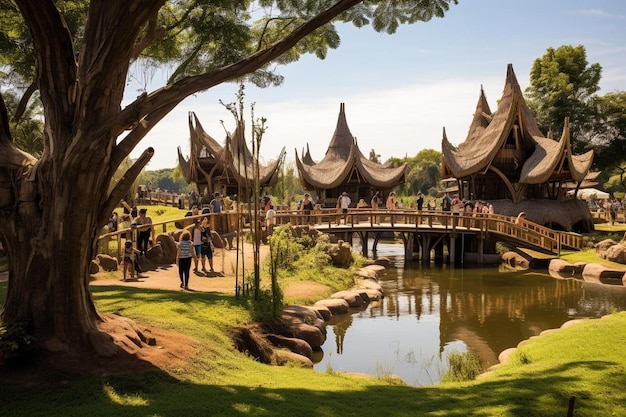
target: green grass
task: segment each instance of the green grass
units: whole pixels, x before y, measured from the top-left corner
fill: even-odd
[[[119,313],[135,320],[192,336],[199,342],[198,354],[190,364],[167,373],[159,369],[141,374],[92,378],[73,382],[61,374],[52,376],[46,386],[24,388],[11,384],[0,385],[0,399],[4,416],[215,416],[322,416],[327,417],[364,416],[565,416],[570,395],[577,396],[576,416],[626,416],[626,357],[620,348],[626,345],[626,313],[615,314],[601,320],[592,320],[525,342],[510,363],[499,367],[494,374],[472,382],[448,383],[419,388],[405,386],[392,379],[352,377],[335,372],[320,372],[292,367],[274,367],[261,364],[233,349],[230,336],[233,329],[250,319],[245,304],[223,294],[198,294],[128,288],[93,288],[95,300],[100,311]],[[6,286],[4,282],[0,287],[0,296],[4,297]]]

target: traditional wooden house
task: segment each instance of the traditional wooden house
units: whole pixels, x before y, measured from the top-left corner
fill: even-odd
[[[243,122],[238,125],[232,135],[227,135],[224,146],[220,145],[217,141],[204,131],[195,113],[189,112],[190,147],[190,159],[184,159],[179,146],[178,151],[179,164],[187,182],[196,184],[199,192],[205,195],[219,192],[225,195],[237,194],[238,186],[246,190],[252,190],[254,186],[254,158],[245,141]],[[272,186],[276,184],[279,172],[285,157],[284,148],[278,157],[267,165],[259,164],[259,184],[261,188]]]
[[[593,150],[581,155],[574,155],[571,148],[569,125],[567,118],[560,140],[555,140],[549,132],[547,137],[540,132],[534,116],[525,101],[511,64],[509,64],[503,94],[496,111],[492,113],[482,88],[466,140],[456,147],[450,143],[444,130],[442,145],[442,178],[453,177],[457,179],[459,197],[471,200],[499,201],[493,205],[497,213],[515,215],[520,211],[525,211],[529,220],[566,230],[583,230],[594,229],[587,209],[566,196],[567,184],[582,184],[587,177],[593,160]]]
[[[308,146],[300,159],[296,149],[296,162],[302,186],[307,190],[315,192],[324,206],[335,206],[338,196],[344,192],[348,193],[354,206],[362,198],[369,204],[371,198],[376,191],[386,194],[396,186],[404,182],[406,169],[406,163],[394,168],[391,162],[384,164],[374,162],[365,157],[360,150],[356,140],[350,132],[346,119],[344,102],[341,104],[336,128],[324,157],[321,161],[315,162],[311,157]]]

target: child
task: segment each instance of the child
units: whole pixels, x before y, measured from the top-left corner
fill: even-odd
[[[191,239],[191,235],[189,231],[185,230],[181,235],[177,248],[176,262],[178,265],[179,271],[179,275],[181,282],[180,287],[188,290],[188,286],[192,259],[196,261],[196,254]]]
[[[130,271],[130,280],[134,279],[135,267],[135,260],[134,262],[135,257],[140,251],[133,247],[133,244],[131,240],[125,242],[123,262],[124,266],[123,269],[123,281],[127,281],[126,276],[128,268]]]

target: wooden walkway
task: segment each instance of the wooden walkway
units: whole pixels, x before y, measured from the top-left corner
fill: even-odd
[[[419,252],[421,260],[429,261],[431,249],[437,251],[441,244],[446,245],[453,263],[458,252],[463,253],[470,243],[481,257],[485,246],[490,241],[502,241],[517,247],[527,248],[549,254],[559,255],[562,249],[580,250],[584,246],[581,234],[558,231],[547,228],[526,220],[515,225],[515,218],[494,214],[478,214],[470,216],[455,216],[450,213],[437,211],[351,209],[347,214],[337,213],[337,209],[325,209],[308,215],[294,210],[278,211],[275,220],[275,224],[307,225],[321,232],[342,236],[347,241],[351,241],[354,234],[360,236],[364,254],[367,254],[368,242],[373,238],[375,249],[379,239],[389,233],[399,234],[404,242],[406,255]],[[238,228],[249,231],[252,223],[248,212],[242,213],[232,212],[200,215],[155,223],[152,226],[152,235],[190,225],[195,218],[207,217],[213,229],[222,234],[233,234]],[[122,237],[127,231],[123,230],[101,236],[99,239],[116,240],[120,249]],[[266,222],[263,212],[258,219],[264,227]]]

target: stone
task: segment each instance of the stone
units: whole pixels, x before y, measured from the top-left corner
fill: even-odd
[[[615,245],[611,246],[606,250],[606,254],[605,259],[614,262],[622,264],[626,264],[626,247],[620,244]]]
[[[390,267],[394,266],[393,265],[390,259],[386,257],[380,257],[375,260],[374,261],[374,265],[380,265],[386,268]]]
[[[98,263],[93,260],[90,262],[89,269],[89,274],[93,275],[98,273],[100,269]]]
[[[605,258],[605,254],[608,248],[617,244],[614,240],[610,239],[606,239],[597,243],[595,246],[596,253],[602,258]]]
[[[552,259],[549,264],[548,269],[551,272],[555,272],[562,276],[572,276],[577,272],[578,268],[575,265],[563,260],[559,259]]]
[[[311,308],[315,309],[322,317],[324,321],[328,321],[332,318],[332,314],[329,308],[322,306],[312,306]]]
[[[170,234],[162,233],[157,235],[155,239],[155,244],[160,247],[160,257],[163,261],[163,263],[167,263],[174,264],[176,261],[177,246],[176,245],[175,234]],[[179,233],[178,237],[181,235]]]
[[[502,261],[508,266],[515,269],[529,269],[529,261],[518,253],[511,251],[502,254]]]
[[[368,279],[364,279],[366,280],[359,280],[358,283],[358,288],[361,289],[375,290],[381,292],[379,293],[384,294],[382,286],[376,282],[373,281]]]
[[[119,266],[118,263],[117,259],[111,256],[103,254],[98,254],[96,257],[97,262],[99,265],[103,270],[108,272],[113,271],[117,271]]]
[[[328,253],[334,266],[341,267],[347,267],[352,260],[352,249],[349,243],[340,240],[337,244],[331,244],[329,248]]]
[[[349,290],[347,291],[340,291],[335,293],[331,295],[331,299],[342,299],[346,301],[350,307],[360,307],[367,302],[362,299],[362,297],[358,291]]]
[[[306,306],[292,305],[288,305],[283,308],[282,315],[287,315],[299,317],[306,321],[306,318],[309,318],[311,320],[323,320],[322,315],[316,309]]]
[[[365,268],[361,268],[356,271],[355,275],[358,277],[363,278],[368,278],[376,280],[377,279],[377,275],[376,271],[369,269]]]
[[[299,365],[305,368],[313,368],[313,362],[308,358],[302,355],[286,350],[279,349],[274,351],[274,360],[276,364],[280,366],[292,363]]]
[[[289,324],[285,336],[304,340],[310,345],[312,349],[318,349],[322,346],[326,339],[326,335],[319,328],[314,325],[309,324],[305,323],[300,323],[294,322]]]
[[[362,288],[364,289],[359,289],[359,291],[363,292],[367,298],[368,302],[377,301],[381,300],[383,297],[383,295],[382,291],[379,291],[375,289],[370,289]]]
[[[597,263],[590,263],[585,266],[582,274],[583,278],[586,282],[593,282],[607,284],[611,284],[622,285],[626,269],[613,269]]]
[[[375,272],[376,273],[382,272],[386,269],[383,265],[373,264],[372,265],[368,265],[363,267],[362,269],[370,270]]]
[[[275,346],[288,349],[293,352],[306,357],[310,359],[312,358],[313,351],[310,345],[305,341],[301,339],[288,337],[287,336],[272,334],[267,334],[267,339]]]
[[[323,307],[329,309],[332,315],[343,314],[347,313],[349,310],[349,306],[348,302],[343,299],[326,299],[317,301],[314,305],[316,307]]]

